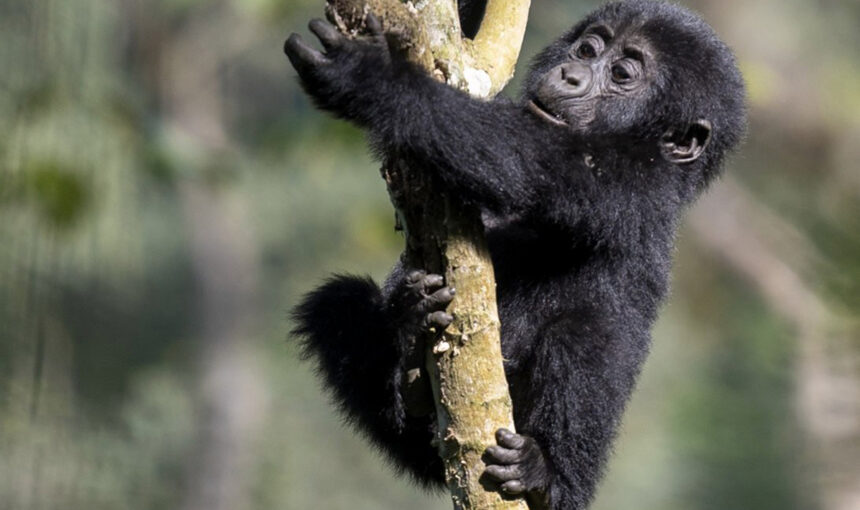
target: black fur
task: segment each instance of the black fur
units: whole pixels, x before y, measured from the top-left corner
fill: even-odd
[[[655,55],[658,74],[646,94],[629,101],[598,102],[596,119],[584,130],[566,130],[537,117],[524,106],[501,98],[483,103],[438,82],[386,50],[381,40],[355,41],[329,37],[326,54],[311,52],[295,35],[287,42],[287,52],[300,74],[304,87],[320,107],[367,128],[378,153],[415,162],[415,167],[435,171],[449,193],[482,207],[497,280],[505,367],[513,400],[517,431],[540,447],[523,478],[554,510],[583,509],[592,498],[626,402],[649,349],[650,330],[666,292],[678,216],[719,172],[725,154],[738,143],[745,129],[744,89],[731,52],[701,19],[680,7],[660,2],[635,0],[603,6],[537,56],[525,85],[524,102],[533,96],[540,78],[568,57],[570,45],[598,19],[620,31],[628,27],[647,40]],[[402,295],[404,269],[398,265],[381,291],[371,280],[339,275],[308,295],[295,311],[296,333],[302,337],[305,355],[316,359],[320,372],[347,417],[415,479],[430,487],[442,482],[441,463],[432,445],[433,419],[406,414],[399,389],[403,371],[404,343],[417,332]],[[681,130],[699,118],[712,123],[710,142],[699,159],[680,165],[664,158],[659,148],[668,130]]]
[[[468,38],[474,38],[477,33],[483,19],[486,9],[486,0],[458,0],[458,12],[461,26],[461,30],[464,36]]]

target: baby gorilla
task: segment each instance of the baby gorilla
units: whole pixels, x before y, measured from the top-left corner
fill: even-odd
[[[319,107],[366,128],[378,153],[435,173],[448,195],[481,207],[497,281],[505,369],[513,401],[517,434],[502,429],[486,455],[486,477],[504,492],[526,495],[533,508],[582,509],[590,502],[626,403],[649,348],[651,328],[666,292],[675,232],[680,214],[718,174],[725,156],[739,141],[745,129],[744,87],[731,52],[699,17],[672,4],[635,0],[602,6],[539,54],[533,61],[520,104],[501,98],[486,103],[440,83],[390,50],[376,18],[368,16],[369,38],[347,39],[322,20],[309,24],[326,50],[317,51],[292,34],[285,49],[307,92]],[[443,483],[442,464],[431,442],[436,421],[403,398],[402,391],[408,347],[429,328],[445,328],[452,319],[443,310],[455,295],[440,276],[397,265],[381,290],[371,279],[337,275],[312,293],[295,309],[296,333],[302,337],[305,356],[316,358],[320,372],[346,416],[401,467],[427,486]]]

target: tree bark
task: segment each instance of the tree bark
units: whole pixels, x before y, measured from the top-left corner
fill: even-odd
[[[432,169],[408,168],[403,161],[392,159],[384,163],[383,173],[400,222],[407,234],[406,265],[446,275],[447,285],[457,288],[457,296],[449,310],[455,321],[427,348],[426,363],[435,400],[438,425],[437,445],[445,466],[445,476],[456,509],[498,510],[528,508],[522,499],[505,499],[496,492],[484,490],[480,478],[485,466],[480,458],[486,448],[495,443],[494,434],[500,426],[513,430],[512,405],[503,369],[494,275],[479,211],[454,200],[432,178]],[[415,4],[393,0],[329,0],[327,11],[330,19],[345,33],[358,34],[369,11],[378,16],[387,30],[400,32],[403,49],[412,60],[425,68],[435,77],[480,98],[490,98],[504,86],[513,74],[527,20],[529,0],[489,0],[482,25],[473,40],[462,38],[456,3],[450,0],[432,0]]]

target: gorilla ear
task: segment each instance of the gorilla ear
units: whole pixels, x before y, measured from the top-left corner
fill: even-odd
[[[684,131],[679,131],[674,129],[670,129],[665,133],[662,141],[660,142],[661,152],[664,158],[672,163],[681,164],[691,163],[700,157],[711,140],[712,124],[707,120],[703,119],[699,119],[690,124]]]

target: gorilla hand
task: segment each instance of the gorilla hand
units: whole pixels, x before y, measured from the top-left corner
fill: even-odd
[[[380,88],[391,79],[392,48],[397,36],[386,37],[379,20],[372,14],[368,14],[365,22],[369,36],[352,39],[340,33],[332,24],[320,19],[310,20],[309,29],[320,41],[324,51],[318,50],[309,45],[297,34],[292,33],[285,43],[284,50],[290,61],[298,73],[304,90],[311,96],[317,106],[338,116],[363,124],[367,122],[367,110],[372,107],[374,99],[382,96]]]

